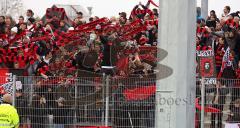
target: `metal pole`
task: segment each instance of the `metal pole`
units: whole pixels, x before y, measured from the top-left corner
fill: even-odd
[[[202,18],[206,19],[208,16],[208,0],[201,0],[201,12]]]
[[[106,75],[107,74],[103,73],[102,86],[102,95],[103,103],[107,100],[105,98],[105,94],[106,80]],[[102,108],[101,113],[102,113],[101,124],[104,125],[104,121],[105,117],[104,116],[104,112]],[[104,104],[102,104],[104,109],[104,106],[105,108]]]
[[[15,106],[16,106],[16,75],[13,75],[13,95],[12,93],[13,97],[13,100],[12,105]]]
[[[31,83],[30,86],[30,90],[29,103],[31,107],[32,104],[33,94],[34,90],[33,83]],[[32,79],[32,78],[31,77],[31,79]]]
[[[107,75],[106,80],[106,96],[105,109],[105,126],[108,126],[109,110],[109,79],[110,81],[109,75]]]
[[[204,113],[205,99],[205,82],[204,84],[205,78],[202,78],[201,85],[202,83],[201,92],[201,128],[204,128]]]
[[[53,118],[54,118],[53,115],[48,115],[49,123],[49,128],[53,128],[54,127]]]
[[[131,128],[135,128],[133,126],[132,117],[131,119],[131,115],[128,111],[128,115],[130,120]]]
[[[77,94],[78,90],[77,92],[78,88],[77,85],[78,79],[75,79],[75,92],[74,105],[74,128],[76,128],[77,120]]]

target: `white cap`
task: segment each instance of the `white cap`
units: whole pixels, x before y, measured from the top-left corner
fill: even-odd
[[[93,33],[91,33],[90,36],[90,40],[95,40],[97,37],[97,35]]]
[[[73,27],[69,27],[68,30],[74,30],[74,28]]]
[[[17,27],[13,27],[12,29],[11,27],[11,31],[17,33],[18,30]]]
[[[101,29],[101,25],[97,24],[96,27],[96,29]]]

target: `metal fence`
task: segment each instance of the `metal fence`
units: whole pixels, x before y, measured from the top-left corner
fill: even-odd
[[[0,77],[1,84],[0,89],[0,97],[6,93],[15,94],[14,103],[20,116],[21,127],[24,128],[79,128],[97,127],[124,128],[153,128],[155,123],[155,99],[156,83],[154,78],[119,78],[106,76],[90,77],[51,77],[47,80],[40,77],[32,77],[28,76],[22,77],[19,76],[15,78],[10,75],[6,77]],[[240,121],[240,80],[220,79],[216,79],[216,82],[208,82],[203,84],[203,80],[197,79],[196,84],[196,128],[220,128],[224,127],[229,128],[238,128]]]
[[[216,82],[213,84],[204,84],[203,80],[198,79],[197,81],[196,88],[196,98],[197,96],[196,103],[196,128],[224,128],[222,127],[229,128],[239,128],[240,126],[240,80],[236,79],[216,79]]]
[[[15,100],[14,104],[16,107],[20,116],[21,127],[28,128],[45,128],[49,127],[64,128],[79,128],[95,127],[127,128],[149,128],[154,127],[155,97],[155,92],[156,88],[155,83],[155,79],[149,78],[116,78],[107,76],[86,78],[82,77],[81,78],[63,77],[52,77],[46,80],[40,77],[19,77],[8,80],[4,77],[2,81],[7,80],[7,82],[1,86],[5,91],[4,93],[8,93],[15,94]],[[16,86],[12,86],[14,83]]]

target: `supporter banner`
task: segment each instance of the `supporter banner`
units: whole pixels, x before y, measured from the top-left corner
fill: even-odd
[[[216,77],[215,65],[214,58],[212,57],[202,57],[200,58],[198,64],[199,62],[199,75],[202,77],[208,78],[212,77]]]
[[[204,78],[203,84],[204,83],[205,85],[209,85],[216,84],[217,83],[217,79],[215,78]]]
[[[215,66],[216,68],[214,54],[212,50],[198,50],[200,51],[196,51],[197,59],[197,72],[198,76],[196,77],[212,78],[216,78],[216,71]],[[214,84],[214,81],[211,80],[208,82],[205,83],[211,83],[213,82]]]
[[[24,75],[24,69],[0,69],[0,77],[1,75],[0,80],[0,85],[10,82],[12,82],[13,78],[12,80],[13,75],[22,76]]]
[[[8,82],[2,85],[0,85],[0,95],[8,94],[11,94],[12,96],[13,92],[13,82]],[[16,81],[16,90],[21,90],[23,88],[22,83],[21,81]],[[2,101],[2,97],[0,96],[0,104]]]
[[[202,50],[200,51],[196,51],[197,56],[199,57],[203,57],[214,56],[214,52],[211,50],[203,50],[205,51]]]

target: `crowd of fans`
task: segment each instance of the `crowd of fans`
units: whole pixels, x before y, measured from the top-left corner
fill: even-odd
[[[141,74],[146,75],[152,72],[155,66],[155,53],[150,51],[147,55],[140,56],[141,47],[148,47],[155,51],[151,48],[156,46],[158,41],[157,37],[158,27],[158,9],[149,10],[150,2],[146,5],[140,4],[136,5],[129,16],[124,12],[119,13],[119,16],[109,18],[100,18],[96,16],[90,18],[86,21],[82,12],[77,12],[77,17],[72,21],[68,19],[63,10],[54,7],[46,12],[45,18],[39,19],[34,18],[34,12],[30,9],[26,11],[26,16],[19,16],[17,23],[9,16],[0,16],[0,68],[25,69],[24,75],[33,76],[40,76],[46,80],[51,76],[66,76],[70,74],[73,76],[78,76],[72,73],[76,70],[83,70],[98,73],[101,71],[101,66],[117,66],[118,70],[116,75],[123,76],[127,76],[130,74]],[[230,7],[226,6],[221,17],[218,17],[213,9],[205,20],[198,15],[197,20],[196,43],[196,50],[200,51],[213,50],[216,66],[216,73],[219,78],[238,79],[240,78],[240,12],[232,12]],[[225,103],[225,96],[229,93],[225,91],[225,86],[233,86],[235,82],[230,82],[226,84],[222,81],[218,82],[215,90],[211,90],[208,92],[214,92],[215,97],[213,101],[214,107],[223,111],[223,107]],[[233,112],[228,121],[236,122],[240,121],[239,108],[239,88],[233,91],[236,98],[232,98],[230,109]],[[222,113],[217,115],[219,128],[222,124]],[[216,114],[212,116],[212,127],[214,127]],[[41,99],[46,96],[37,95],[33,98]],[[60,97],[59,101],[63,102],[65,99]],[[61,15],[57,15],[56,11],[61,12]],[[221,93],[219,94],[219,88]],[[58,105],[62,105],[60,102]]]
[[[116,66],[117,68],[115,75],[126,77],[132,74],[143,75],[147,75],[152,73],[155,66],[156,58],[156,52],[158,24],[158,9],[149,10],[150,2],[145,5],[140,3],[133,8],[132,12],[128,17],[126,12],[120,12],[118,17],[104,18],[100,18],[96,16],[90,18],[86,21],[82,12],[77,12],[75,19],[71,21],[65,14],[64,10],[54,6],[46,10],[46,15],[41,19],[34,18],[34,12],[30,9],[26,11],[26,16],[19,16],[17,23],[9,16],[0,16],[0,68],[14,69],[24,70],[23,76],[40,76],[35,79],[31,79],[23,80],[24,85],[22,89],[17,91],[17,96],[16,106],[21,116],[21,123],[25,123],[27,119],[31,119],[32,127],[37,128],[46,127],[47,115],[51,114],[54,115],[53,123],[56,124],[56,128],[64,127],[68,123],[73,123],[68,117],[75,117],[70,113],[73,113],[73,107],[67,102],[69,91],[73,84],[70,78],[82,76],[86,77],[88,71],[96,74],[101,73],[101,66]],[[37,84],[34,88],[31,102],[28,102],[28,92],[23,91],[28,89],[33,82]],[[96,90],[95,85],[90,87],[81,86],[82,90],[86,90],[82,93],[87,94],[87,90]],[[56,86],[49,86],[49,81],[57,75],[58,80],[52,82]],[[142,125],[138,119],[134,126]],[[58,88],[64,88],[64,90],[60,93]],[[67,79],[61,79],[61,76],[68,77]],[[129,123],[119,124],[129,126]],[[136,114],[136,112],[132,108],[132,113]],[[79,112],[78,116],[79,119],[82,115]],[[119,117],[123,112],[119,111]],[[101,115],[95,119],[101,119]],[[133,119],[138,118],[132,115]],[[144,115],[150,115],[148,112]],[[95,113],[99,113],[97,110]]]
[[[118,73],[126,76],[133,68],[137,71],[145,69],[143,73],[154,68],[151,65],[142,63],[138,54],[139,50],[137,50],[139,46],[157,46],[157,21],[158,13],[157,9],[150,10],[148,7],[150,3],[143,5],[140,2],[133,10],[128,19],[126,12],[121,12],[118,17],[105,18],[93,17],[89,18],[88,21],[84,20],[82,12],[77,12],[77,16],[73,21],[69,20],[65,14],[59,15],[59,12],[64,12],[55,7],[47,11],[46,15],[41,19],[35,19],[33,10],[28,9],[25,17],[20,15],[17,23],[9,16],[1,16],[0,19],[0,68],[26,69],[25,75],[33,76],[32,75],[42,76],[43,78],[47,78],[50,76],[61,76],[59,69],[80,69],[95,72],[99,72],[102,66],[114,66],[119,65],[115,58],[120,58],[124,56],[129,56],[129,68],[124,67],[124,70],[119,70]],[[132,29],[138,25],[146,25],[145,29],[136,28],[136,31],[131,33],[126,34],[131,29]],[[125,54],[125,52],[128,48],[129,53]],[[116,49],[120,49],[120,51],[116,53]],[[89,58],[91,55],[96,57]],[[54,13],[54,11],[58,11],[58,13]],[[84,27],[88,29],[83,30]]]
[[[226,121],[229,123],[240,123],[239,106],[239,101],[240,95],[239,84],[238,80],[240,75],[240,43],[240,11],[235,12],[231,12],[230,6],[224,6],[223,13],[219,18],[213,9],[210,13],[208,17],[204,20],[199,14],[197,17],[197,26],[196,43],[198,51],[209,51],[207,50],[213,51],[213,55],[215,60],[215,65],[217,82],[214,87],[206,86],[206,95],[210,95],[212,93],[214,97],[212,99],[209,104],[213,107],[219,109],[220,112],[212,112],[211,117],[211,128],[221,128],[223,123],[223,115],[227,115],[228,119]],[[230,94],[230,106],[227,105],[228,94]],[[223,112],[227,110],[231,110],[228,114]],[[201,93],[197,91],[197,95],[200,97]],[[197,86],[197,89],[201,86]],[[227,109],[223,108],[227,107]],[[199,125],[196,127],[200,127]]]
[[[201,18],[202,17],[198,17],[197,22],[197,35],[196,39],[197,45],[197,50],[213,50],[214,52],[216,67],[217,76],[227,78],[234,79],[239,77],[239,65],[240,45],[239,16],[240,12],[239,11],[231,13],[230,12],[230,7],[226,6],[222,15],[218,18],[214,10],[210,11],[210,15],[208,16],[206,20]],[[225,65],[224,61],[223,62],[224,55],[228,48],[229,48],[229,57],[226,57],[227,61]]]

